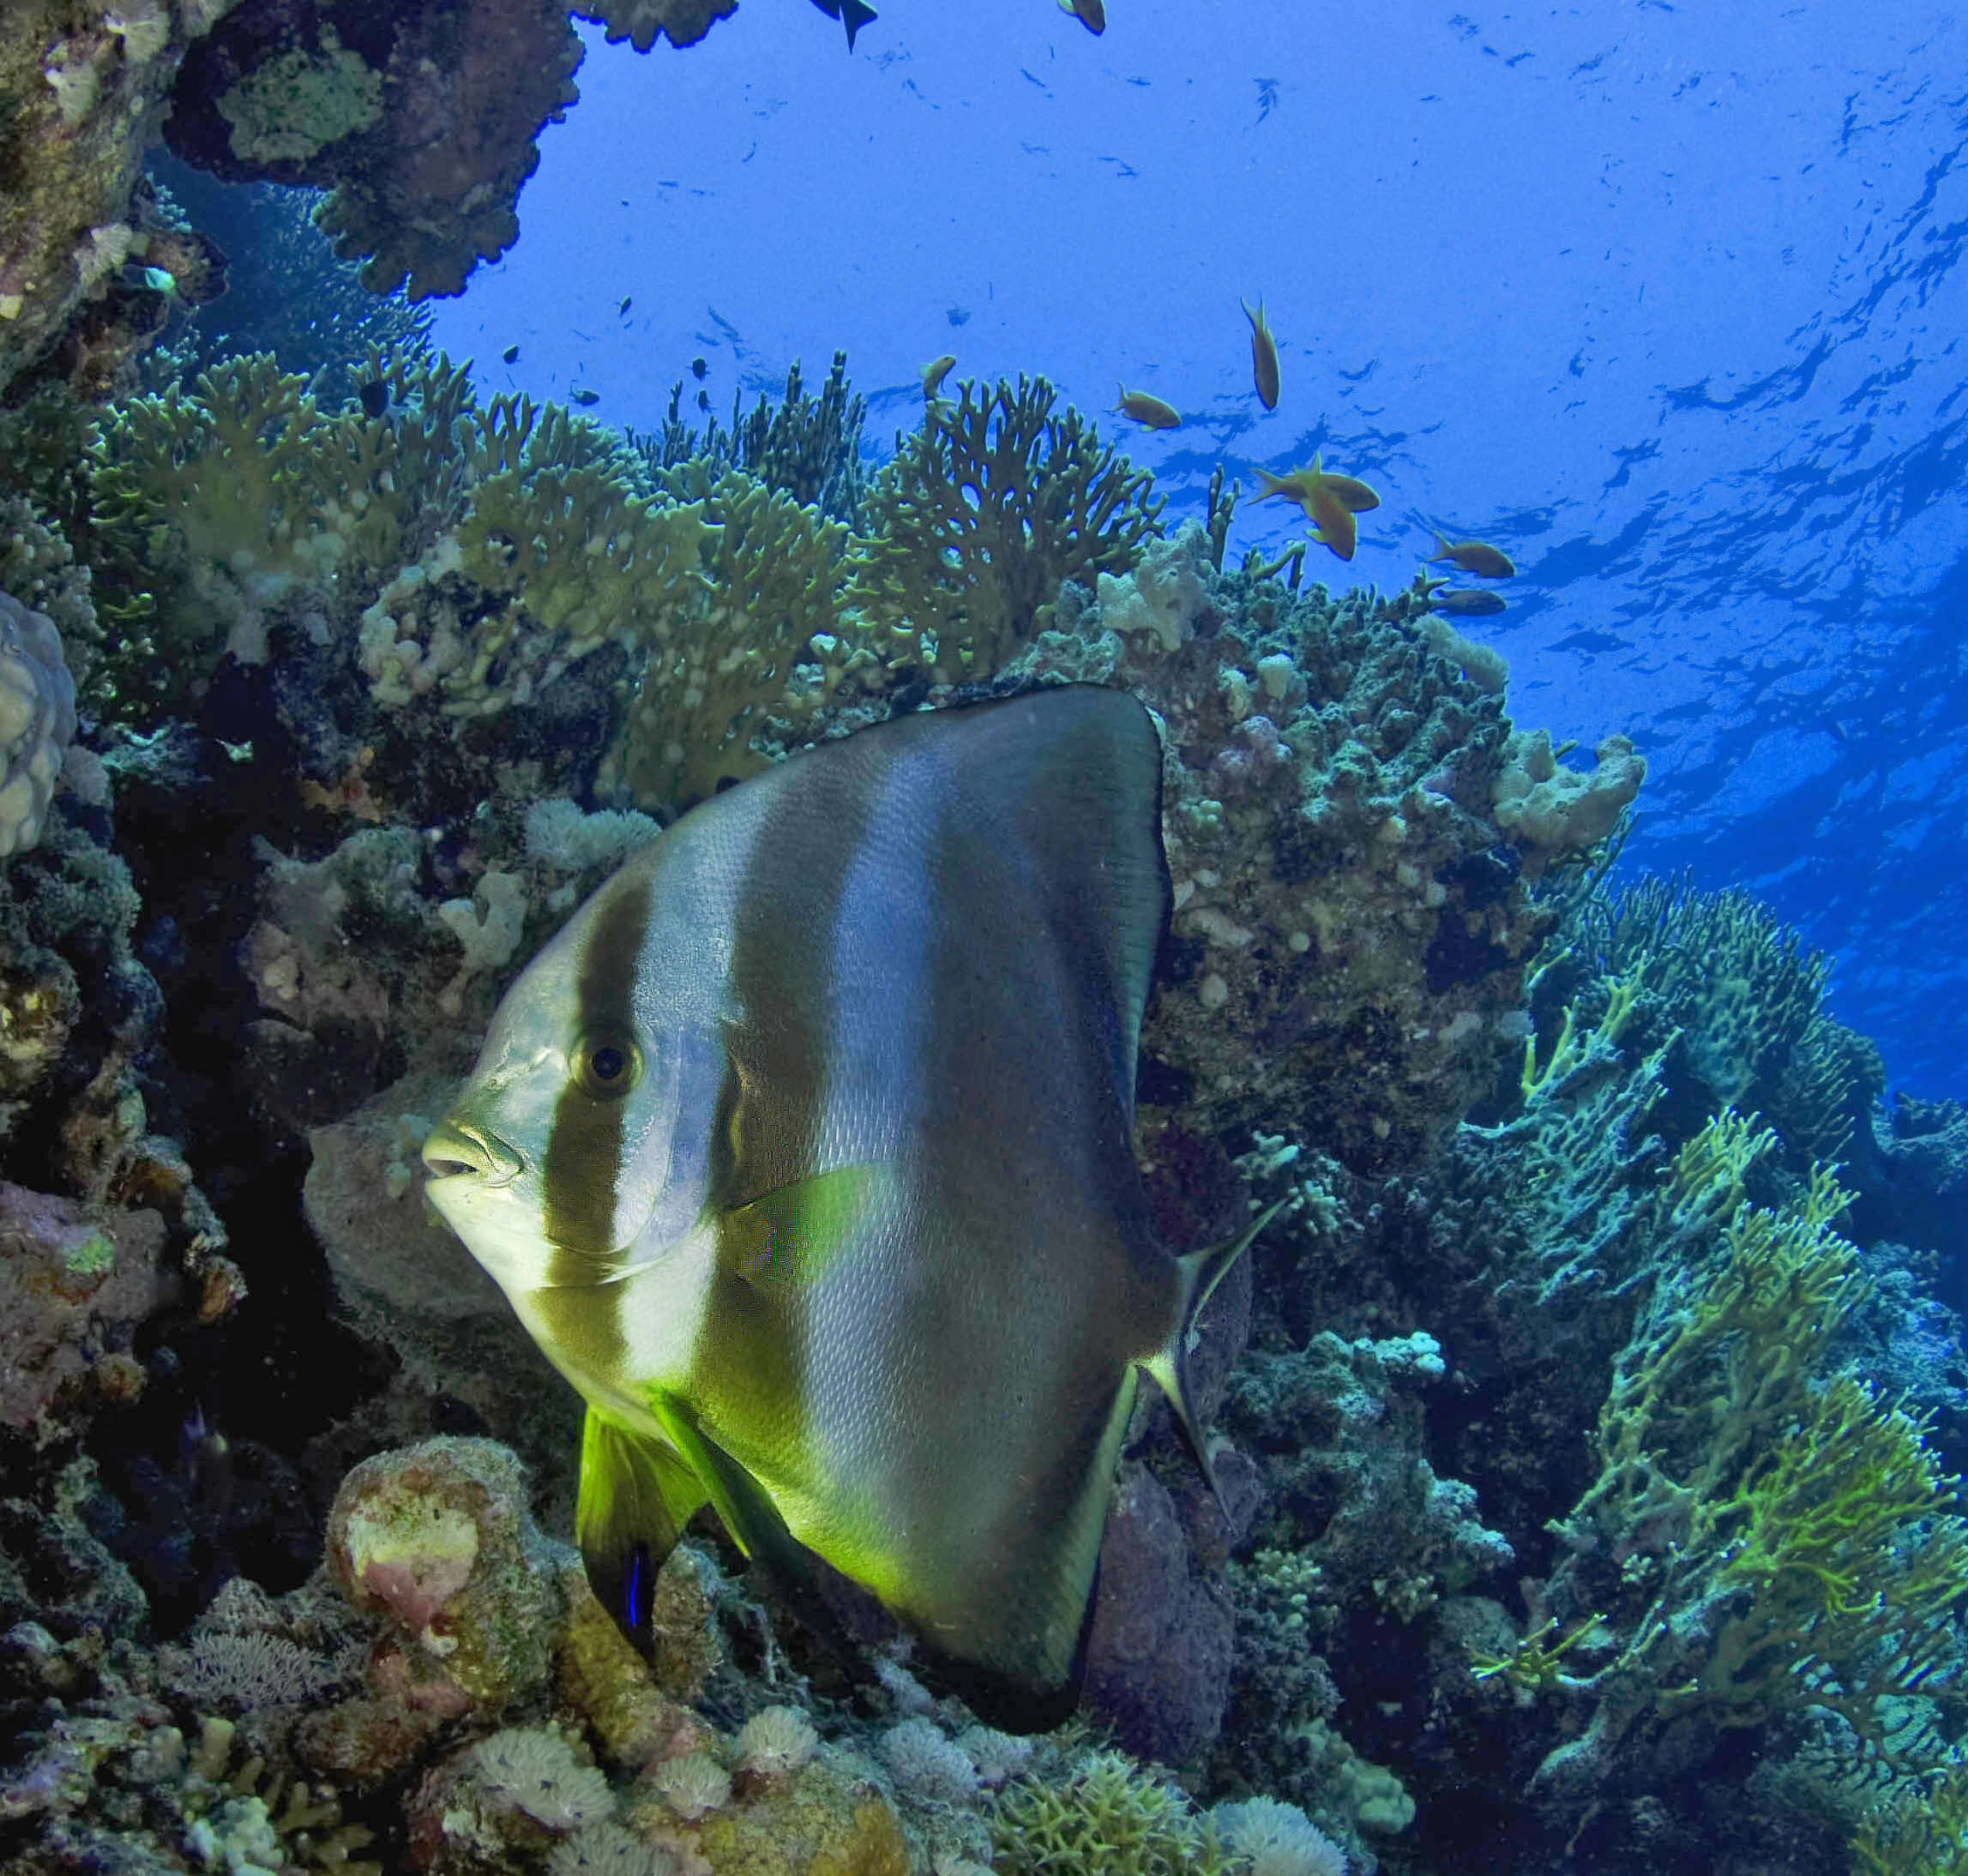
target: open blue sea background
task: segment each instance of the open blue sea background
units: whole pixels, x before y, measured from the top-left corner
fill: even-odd
[[[1043,371],[1083,409],[1111,406],[1118,381],[1177,405],[1181,430],[1127,438],[1180,514],[1200,511],[1213,466],[1295,467],[1314,453],[1381,490],[1350,569],[1315,550],[1307,574],[1333,586],[1405,584],[1436,525],[1505,546],[1520,568],[1503,616],[1467,622],[1510,658],[1514,719],[1582,743],[1628,732],[1653,766],[1625,865],[1749,888],[1836,961],[1831,1009],[1880,1043],[1893,1087],[1968,1097],[1968,25],[1934,4],[1693,6],[1646,0],[1461,12],[1409,0],[1367,9],[1285,0],[1113,0],[1102,39],[1042,0],[890,0],[850,56],[840,26],[800,0],[747,0],[697,48],[640,57],[591,32],[578,108],[544,136],[513,253],[436,310],[435,337],[495,389],[599,392],[598,418],[653,428],[696,356],[719,416],[844,347],[880,438],[915,421],[923,361],[951,351],[960,377]],[[1281,346],[1284,395],[1268,416],[1253,397],[1241,298],[1262,295]],[[1288,544],[1296,513],[1245,501],[1231,549]]]

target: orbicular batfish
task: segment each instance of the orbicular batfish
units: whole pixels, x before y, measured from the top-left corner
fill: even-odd
[[[1146,710],[1120,691],[1069,686],[954,712],[910,715],[798,756],[696,807],[602,886],[528,966],[500,1006],[460,1103],[424,1146],[431,1197],[587,1405],[576,1524],[596,1587],[616,1606],[707,1501],[747,1552],[797,1581],[815,1555],[872,1593],[925,1641],[973,1703],[1001,1724],[1050,1725],[1074,1704],[1103,1524],[1140,1372],[1155,1377],[1194,1446],[1182,1351],[1201,1302],[1250,1236],[1177,1259],[1155,1240],[1131,1143],[1137,1037],[1170,893],[1159,833],[1159,743]]]

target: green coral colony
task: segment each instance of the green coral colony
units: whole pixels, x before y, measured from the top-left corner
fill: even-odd
[[[921,422],[875,463],[845,364],[696,430],[679,413],[641,436],[475,384],[388,305],[346,303],[333,380],[271,352],[139,352],[216,259],[136,183],[114,140],[221,41],[226,10],[136,3],[84,31],[69,17],[6,87],[74,164],[0,208],[0,851],[1,1693],[16,1740],[0,1773],[0,1858],[27,1876],[86,1869],[1076,1876],[1670,1867],[1730,1813],[1730,1872],[1820,1863],[1876,1876],[1963,1867],[1967,1529],[1942,1454],[1946,1314],[1926,1295],[1968,1117],[1909,1101],[1882,1123],[1877,1057],[1824,1010],[1826,964],[1744,896],[1621,878],[1615,865],[1645,764],[1615,735],[1587,767],[1507,715],[1504,663],[1447,622],[1429,577],[1392,596],[1302,583],[1303,556],[1234,558],[1235,486],[1187,521],[1043,377],[929,387]],[[412,165],[388,170],[396,81],[325,24],[214,80],[171,134],[221,171],[332,188],[320,220],[378,286],[438,290],[510,238],[513,150],[486,146],[473,208],[424,213]],[[709,1332],[659,1375],[633,1289],[538,1281],[641,1176],[587,1109],[633,1117],[690,1077],[690,1159],[644,1194],[684,1241],[708,1217],[723,1277],[797,1240],[806,1264],[767,1334],[741,1284],[702,1306]],[[722,852],[725,977],[617,940],[694,844]],[[507,1130],[552,1145],[523,1230],[445,1188],[500,1173]],[[948,1668],[982,1695],[1086,1690],[1079,1717],[1036,1738],[993,1729],[948,1694]],[[825,1130],[871,1087],[875,1131],[930,1114],[890,1190]],[[1126,774],[1066,848],[1055,817],[1075,737]],[[687,43],[731,9],[640,2],[605,9],[611,37]],[[1048,1143],[977,1260],[985,1194],[1018,1172],[966,1101]],[[906,1378],[858,1351],[969,1309],[976,1332]],[[284,1362],[322,1396],[256,1429],[236,1377]],[[1075,1294],[1030,1253],[1058,1219],[1114,1257]],[[855,944],[928,905],[914,979],[855,965]],[[521,146],[565,95],[561,16],[514,119]],[[538,1023],[579,1032],[544,1093],[502,1066]],[[1057,1081],[1020,1013],[1052,1000],[1081,1054]],[[919,883],[967,854],[1005,864],[974,903]],[[425,1208],[418,1159],[529,1330]],[[1159,786],[1159,839],[1089,863]],[[583,1442],[534,1340],[588,1398]],[[1253,357],[1267,408],[1279,386],[1260,302]],[[409,8],[395,56],[442,57]],[[823,815],[799,793],[855,772]]]

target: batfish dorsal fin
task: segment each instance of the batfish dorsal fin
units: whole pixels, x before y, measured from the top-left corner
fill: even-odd
[[[1128,694],[1088,684],[1046,689],[989,707],[992,716],[966,740],[951,745],[964,784],[1003,817],[1029,869],[1030,883],[1048,911],[1056,935],[1071,947],[1096,995],[1103,989],[1115,1015],[1116,1080],[1123,1111],[1132,1121],[1137,1042],[1171,893],[1160,838],[1161,747],[1152,717]]]
[[[589,1407],[584,1422],[575,1521],[577,1539],[594,1593],[639,1645],[647,1608],[647,1578],[668,1554],[692,1515],[707,1501],[707,1494],[687,1463],[654,1441],[627,1431]]]

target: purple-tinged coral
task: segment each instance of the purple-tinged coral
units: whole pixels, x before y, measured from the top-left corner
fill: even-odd
[[[556,1633],[565,1614],[560,1572],[569,1553],[541,1536],[528,1516],[523,1471],[509,1450],[484,1440],[441,1438],[365,1461],[347,1475],[330,1513],[326,1559],[330,1577],[358,1608],[383,1617],[401,1639],[394,1664],[401,1681],[378,1691],[437,1693],[448,1683],[467,1705],[495,1709],[546,1683]],[[383,1657],[371,1677],[391,1663]]]
[[[164,1300],[159,1261],[166,1235],[164,1222],[155,1212],[96,1207],[0,1182],[0,1425],[19,1431],[50,1430],[47,1417],[63,1394],[92,1377],[123,1398],[134,1390],[124,1364],[134,1329]]]

